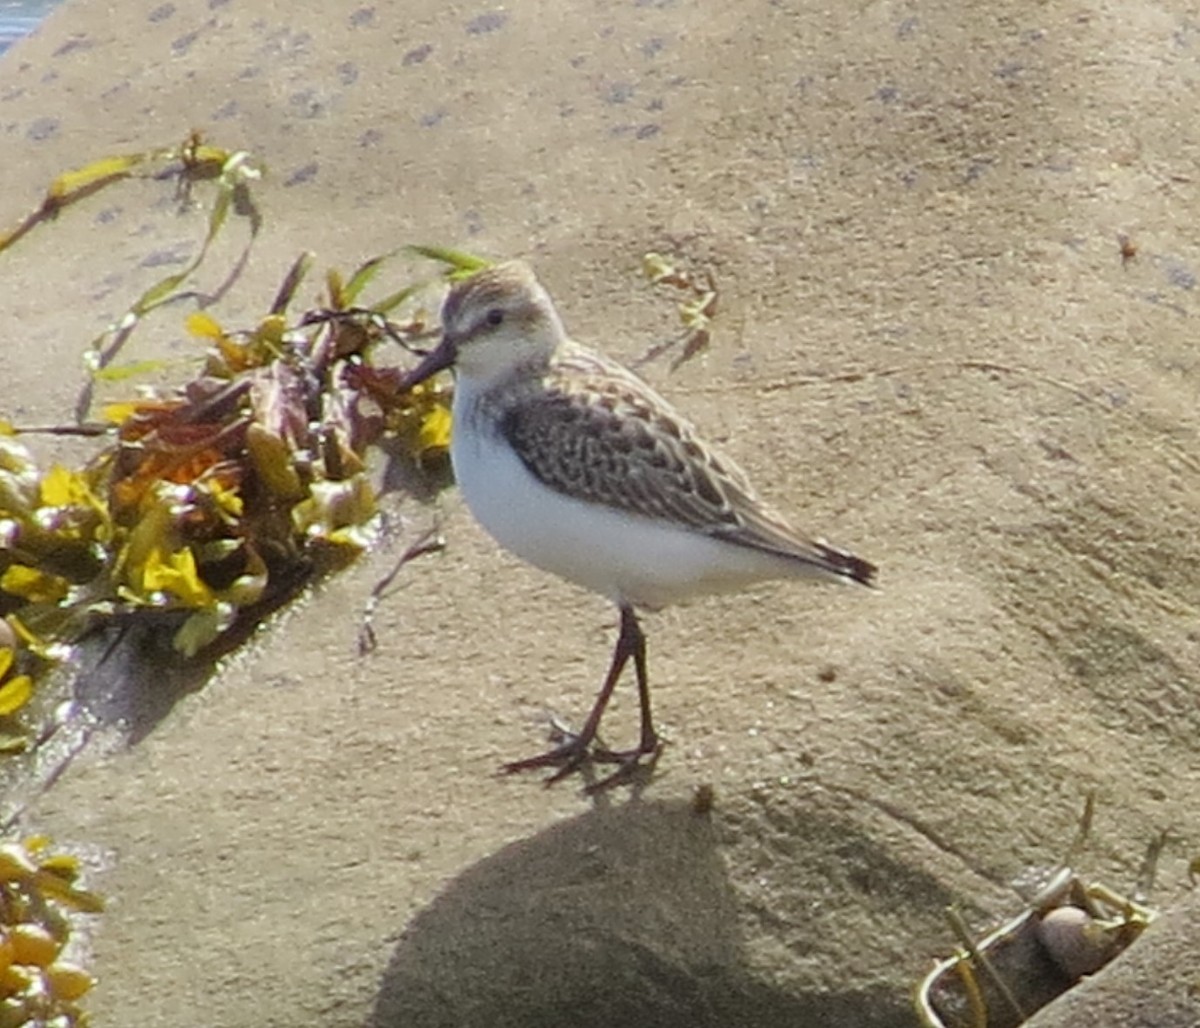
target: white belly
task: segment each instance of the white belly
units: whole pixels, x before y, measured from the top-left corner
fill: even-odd
[[[451,458],[457,480],[471,513],[502,546],[534,565],[621,603],[658,608],[707,593],[734,590],[763,579],[799,576],[804,569],[785,559],[716,540],[668,524],[572,498],[549,488],[533,476],[512,450],[491,435],[459,430],[463,420],[457,417],[451,443]]]

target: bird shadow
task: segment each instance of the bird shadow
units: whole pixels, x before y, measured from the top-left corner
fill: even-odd
[[[898,1015],[896,998],[828,988],[798,994],[775,986],[747,970],[737,904],[712,818],[686,801],[632,801],[623,805],[601,806],[506,847],[458,875],[405,929],[384,972],[368,1028],[562,1028],[611,1028],[615,1025],[697,1028],[855,1024],[861,1026],[912,1024],[911,1016]]]

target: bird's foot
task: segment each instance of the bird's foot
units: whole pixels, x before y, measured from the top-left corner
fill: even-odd
[[[665,746],[665,741],[655,735],[642,741],[637,747],[628,750],[616,751],[600,746],[593,748],[591,755],[594,762],[617,765],[616,770],[597,781],[589,784],[584,790],[586,794],[593,795],[607,790],[615,786],[633,781],[638,776],[652,773]]]
[[[551,739],[558,744],[548,751],[532,757],[503,764],[499,772],[505,775],[546,768],[557,768],[556,772],[545,780],[547,787],[581,769],[590,758],[593,739],[586,739],[555,718],[551,721]]]
[[[589,739],[572,731],[556,718],[552,723],[552,737],[557,744],[546,752],[532,757],[503,764],[499,772],[505,775],[547,768],[557,769],[544,781],[547,786],[554,784],[594,763],[618,765],[616,770],[597,781],[589,782],[583,792],[593,795],[632,780],[639,771],[653,771],[665,743],[655,735],[643,739],[637,747],[627,750],[613,750],[605,746],[598,737]]]
[[[546,779],[546,784],[551,785],[581,769],[590,758],[590,746],[577,737],[573,737],[544,753],[532,757],[506,763],[501,766],[500,773],[505,775],[546,768],[558,768],[555,772]]]

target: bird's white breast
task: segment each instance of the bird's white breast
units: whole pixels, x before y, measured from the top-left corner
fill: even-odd
[[[497,431],[491,431],[472,415],[477,393],[461,375],[456,388],[451,456],[456,478],[471,513],[502,546],[530,563],[618,602],[655,607],[681,602],[701,594],[736,589],[761,579],[792,576],[797,570],[792,562],[744,547],[728,544],[680,527],[566,495],[541,483]]]

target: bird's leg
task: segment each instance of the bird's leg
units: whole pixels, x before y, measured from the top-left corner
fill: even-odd
[[[597,761],[620,764],[616,772],[588,787],[589,794],[600,791],[625,779],[639,764],[642,757],[657,758],[663,745],[653,725],[646,662],[645,637],[631,607],[622,607],[621,637],[628,635],[637,678],[641,721],[640,728],[641,736],[638,746],[630,750],[616,751],[597,747],[592,754]]]
[[[584,763],[596,738],[601,720],[626,664],[633,657],[637,673],[642,719],[642,738],[637,750],[621,753],[605,750],[600,752],[601,759],[634,765],[638,755],[658,751],[658,738],[652,726],[645,666],[645,639],[632,608],[628,606],[621,606],[620,630],[607,676],[584,725],[578,733],[569,734],[561,744],[543,754],[503,765],[501,771],[506,774],[547,767],[558,767],[557,771],[547,780],[548,784],[558,781],[575,771]],[[593,788],[603,787],[610,782],[606,779]]]

